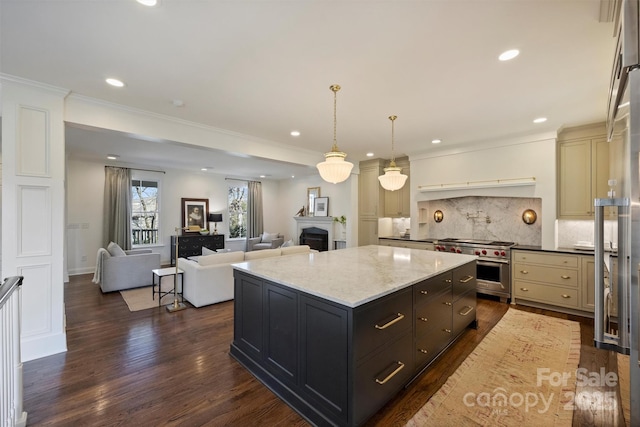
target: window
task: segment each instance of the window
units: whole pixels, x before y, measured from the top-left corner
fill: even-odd
[[[246,224],[247,218],[247,210],[248,188],[246,183],[237,182],[239,183],[229,186],[228,191],[229,230],[229,238],[246,238],[247,228]]]
[[[132,246],[158,245],[160,238],[159,233],[160,221],[160,205],[159,201],[160,179],[150,176],[146,176],[141,172],[137,171],[133,171],[132,184],[131,218],[132,240]]]

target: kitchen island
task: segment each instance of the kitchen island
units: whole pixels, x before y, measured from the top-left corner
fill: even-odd
[[[426,367],[470,325],[475,326],[476,257],[472,256],[384,246],[365,246],[334,251],[269,258],[235,264],[234,336],[230,354],[283,400],[314,425],[356,426],[362,424]]]

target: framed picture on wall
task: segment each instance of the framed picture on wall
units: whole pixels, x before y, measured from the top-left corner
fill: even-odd
[[[329,198],[327,197],[317,197],[314,201],[314,216],[324,216],[324,217],[328,216],[328,208]]]
[[[208,199],[181,198],[182,202],[183,233],[197,233],[202,229],[207,229],[208,207]]]

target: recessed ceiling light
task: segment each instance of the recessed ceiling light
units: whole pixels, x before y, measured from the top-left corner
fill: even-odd
[[[137,0],[137,2],[143,5],[151,7],[157,5],[157,0]]]
[[[263,178],[267,177],[265,176],[267,175],[261,175],[258,177]]]
[[[430,142],[432,142],[432,144],[438,144],[442,142],[440,139],[434,139]]]
[[[374,153],[373,152],[370,152],[366,153],[366,156],[369,157],[373,157],[374,155]]]
[[[116,87],[123,87],[124,85],[124,83],[120,80],[113,78],[107,78],[106,81],[109,85]]]
[[[295,179],[295,175],[291,175],[292,180],[294,177]]]
[[[545,117],[539,117],[541,118],[537,118],[533,120],[533,123],[539,124],[540,123],[546,122],[547,120],[547,118]]]
[[[120,157],[118,155],[110,154],[108,154],[107,157],[107,159],[112,160],[116,160]]]
[[[173,99],[172,102],[173,106],[178,107],[184,107],[184,101],[183,101],[179,99]]]
[[[508,50],[499,55],[499,60],[502,61],[507,61],[512,59],[518,56],[520,52],[516,49],[511,49],[513,50]]]
[[[208,169],[203,167],[202,169],[201,167],[201,171],[207,171]]]
[[[290,135],[295,137],[300,136],[300,132],[298,131],[294,131],[296,130],[292,131],[291,130]]]

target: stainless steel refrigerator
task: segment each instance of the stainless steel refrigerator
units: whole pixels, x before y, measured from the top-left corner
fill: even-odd
[[[640,426],[640,361],[639,354],[640,332],[640,296],[639,279],[640,257],[640,30],[640,9],[638,0],[621,0],[614,32],[618,39],[610,85],[607,125],[612,163],[609,199],[595,199],[595,245],[596,273],[594,339],[596,347],[630,355],[630,390],[631,426]],[[612,211],[617,219],[617,271],[611,272],[617,276],[611,278],[615,288],[605,278],[605,254],[604,239],[604,221],[610,217]],[[612,299],[617,303],[617,313],[611,313]]]

